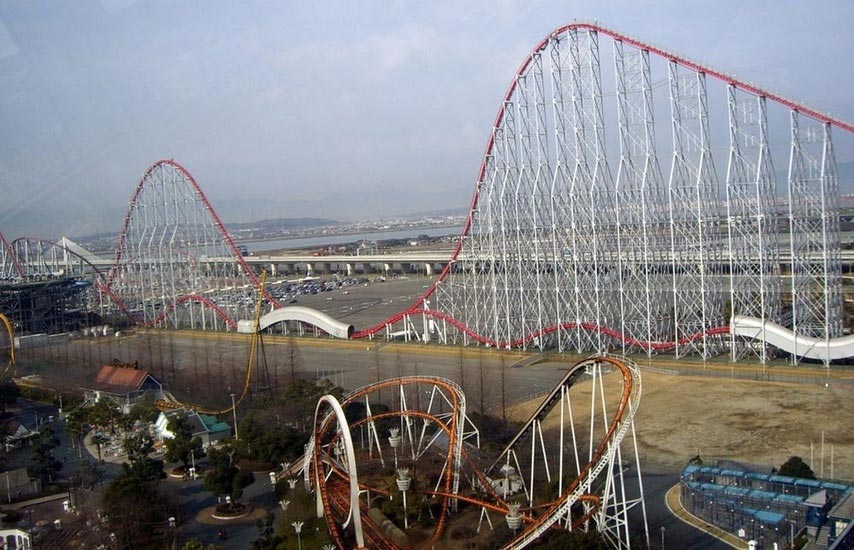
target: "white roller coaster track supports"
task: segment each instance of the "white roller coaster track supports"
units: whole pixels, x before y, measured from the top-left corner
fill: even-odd
[[[641,380],[639,370],[631,361],[623,360],[624,364],[628,367],[632,378],[632,389],[625,415],[607,445],[607,449],[587,472],[584,479],[579,481],[575,489],[569,494],[561,505],[553,510],[547,517],[538,518],[538,525],[524,536],[525,537],[503,548],[506,550],[523,549],[541,536],[553,525],[558,522],[569,514],[572,506],[577,502],[581,496],[589,492],[588,487],[602,472],[606,467],[612,468],[615,456],[620,445],[626,434],[634,428],[633,419],[641,398]],[[603,502],[601,506],[606,507],[608,503]],[[608,475],[612,476],[614,472],[610,471]]]
[[[343,439],[349,477],[350,493],[350,508],[348,520],[344,525],[345,529],[352,520],[356,539],[357,548],[365,548],[364,537],[362,529],[361,516],[359,504],[359,491],[355,452],[348,423],[342,407],[336,398],[330,395],[323,395],[318,402],[315,414],[315,426],[318,426],[318,417],[324,403],[329,405],[339,424]],[[318,508],[322,507],[319,487],[317,492]],[[320,472],[317,473],[319,485]]]

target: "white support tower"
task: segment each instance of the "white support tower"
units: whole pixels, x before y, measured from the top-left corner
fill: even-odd
[[[775,179],[768,139],[765,97],[748,96],[731,85],[727,89],[729,116],[730,145],[726,184],[727,198],[727,223],[729,243],[729,272],[731,295],[729,316],[744,315],[775,323],[779,322],[781,280],[776,214],[774,201],[775,191]],[[731,334],[731,359],[736,360],[753,353],[764,363],[768,358],[769,349],[763,337],[759,342]]]

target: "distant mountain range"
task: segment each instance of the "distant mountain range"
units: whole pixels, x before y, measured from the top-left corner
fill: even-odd
[[[256,221],[225,224],[228,230],[255,229],[269,230],[284,229],[295,229],[319,227],[339,224],[340,222],[336,220],[321,218],[278,218],[274,219],[265,219]]]
[[[221,196],[211,195],[211,204],[228,228],[242,228],[261,227],[292,229],[332,225],[340,221],[378,220],[399,217],[439,217],[462,214],[468,211],[470,193],[454,189],[423,189],[410,189],[363,191],[355,193],[328,194],[312,199],[290,199],[286,193],[273,197]],[[64,207],[43,204],[37,209],[29,207],[13,210],[0,210],[0,232],[10,239],[25,235],[46,238],[58,238],[64,235],[74,239],[97,234],[116,235],[120,230],[126,212],[124,208],[98,208],[91,206],[85,211],[69,210]],[[840,195],[854,194],[854,161],[837,163]],[[782,170],[777,173],[779,190],[785,187],[786,171]]]
[[[330,225],[344,221],[350,222],[401,217],[414,217],[458,215],[467,211],[468,199],[447,191],[402,191],[365,192],[329,195],[310,200],[289,198],[285,195],[277,197],[238,197],[210,196],[210,202],[224,224],[231,229],[260,227],[296,229]],[[9,239],[24,236],[54,239],[64,236],[77,239],[95,236],[118,235],[127,211],[123,208],[98,208],[85,205],[87,211],[69,210],[61,206],[42,203],[38,208],[28,207],[15,210],[0,210],[0,231]]]
[[[340,220],[349,222],[402,217],[455,215],[467,211],[469,196],[456,190],[401,189],[399,190],[363,191],[319,196],[313,199],[295,199],[282,196],[266,198],[244,197],[211,197],[211,201],[222,219],[228,223],[244,223],[260,219],[301,218],[305,217]]]

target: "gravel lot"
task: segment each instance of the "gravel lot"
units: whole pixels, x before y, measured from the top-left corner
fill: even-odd
[[[822,429],[825,434],[824,459],[824,477],[831,477],[831,444],[833,448],[833,478],[854,480],[854,404],[851,399],[852,385],[838,380],[831,380],[829,386],[689,376],[676,376],[643,371],[643,393],[636,419],[636,427],[642,460],[659,464],[683,465],[690,457],[698,454],[705,460],[712,458],[724,458],[760,465],[780,465],[793,455],[800,456],[809,463],[811,441],[814,445],[813,469],[818,476],[821,472],[821,447]],[[514,407],[511,412],[514,418],[525,421],[539,401],[533,400]]]

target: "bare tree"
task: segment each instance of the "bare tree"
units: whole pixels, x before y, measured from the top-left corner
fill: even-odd
[[[274,381],[276,389],[278,389],[280,385],[280,354],[274,351],[273,355],[274,371]]]
[[[293,334],[289,332],[287,338],[285,351],[286,363],[290,373],[290,380],[292,384],[296,379],[296,372],[300,364],[300,358],[301,360],[299,349],[297,343]]]
[[[205,369],[205,374],[208,378],[210,375],[210,360],[209,347],[206,342],[203,346],[204,353]]]
[[[484,402],[485,396],[485,392],[484,361],[484,352],[482,347],[479,354],[478,364],[479,374],[479,412],[483,415],[485,412]]]
[[[462,341],[461,339],[458,345],[458,356],[459,378],[459,383],[461,388],[465,393],[465,364],[464,351]]]
[[[165,364],[163,354],[163,344],[161,338],[158,337],[156,341],[156,348],[158,356],[158,361],[160,378],[161,380],[165,379]]]
[[[198,358],[197,347],[198,339],[194,337],[191,340],[191,361],[192,361],[194,377],[199,380],[199,363]]]
[[[382,379],[381,371],[382,363],[380,352],[380,348],[378,345],[374,345],[372,349],[372,353],[375,371],[376,371],[376,380],[378,384]],[[381,403],[382,401],[382,389],[378,393],[378,398]]]
[[[224,357],[223,355],[221,337],[222,333],[218,332],[216,341],[217,345],[217,351],[216,355],[219,359],[217,363],[219,367],[218,380],[222,383],[224,382],[223,369]]]
[[[500,353],[500,361],[499,365],[500,371],[500,383],[501,387],[500,389],[502,420],[506,422],[507,403],[506,400],[506,373],[507,365],[506,358],[504,353]]]
[[[175,352],[173,334],[174,334],[171,330],[168,335],[169,354],[169,358],[171,366],[171,375],[174,380],[175,377],[176,362],[175,359]]]

